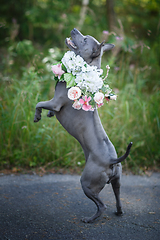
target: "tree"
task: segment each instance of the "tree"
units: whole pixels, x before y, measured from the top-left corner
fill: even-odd
[[[115,29],[116,23],[116,15],[114,9],[114,0],[106,0],[107,15],[107,18],[109,26],[109,30],[112,31]]]
[[[77,27],[80,31],[82,27],[85,20],[86,15],[89,2],[89,0],[82,0],[82,6],[80,14],[80,19]]]

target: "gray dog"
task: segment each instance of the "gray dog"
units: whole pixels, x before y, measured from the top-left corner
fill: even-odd
[[[96,108],[94,111],[75,110],[72,106],[72,102],[67,95],[68,90],[65,82],[59,81],[56,86],[54,98],[49,101],[39,102],[36,107],[34,122],[38,122],[41,118],[42,109],[46,109],[49,110],[48,117],[56,115],[56,117],[61,124],[68,132],[70,134],[78,140],[82,147],[84,152],[86,163],[84,170],[81,177],[81,183],[83,190],[87,197],[91,199],[97,205],[97,212],[91,217],[82,219],[82,221],[88,223],[92,222],[100,216],[106,208],[106,206],[99,197],[99,192],[103,189],[105,185],[111,183],[115,195],[117,208],[116,215],[121,216],[123,213],[120,198],[120,180],[122,168],[121,163],[129,154],[132,143],[128,145],[126,152],[122,157],[118,158],[114,147],[104,130]],[[109,44],[99,43],[97,40],[90,36],[83,36],[77,29],[73,29],[71,32],[72,41],[69,37],[65,41],[70,50],[75,52],[76,55],[80,55],[89,65],[94,65],[100,68],[101,66],[101,58],[104,52],[113,48],[114,44]]]

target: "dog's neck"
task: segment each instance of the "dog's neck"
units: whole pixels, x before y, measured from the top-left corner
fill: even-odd
[[[98,69],[102,68],[101,67],[101,63],[102,53],[100,53],[97,57],[91,58],[89,58],[88,60],[84,60],[91,66],[97,66]]]
[[[92,59],[91,62],[89,62],[87,63],[91,66],[97,66],[98,69],[102,68],[101,67],[101,58],[99,57]]]

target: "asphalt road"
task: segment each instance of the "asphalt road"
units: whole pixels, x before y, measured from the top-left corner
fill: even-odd
[[[79,240],[83,239],[92,240],[145,240],[160,240],[160,173],[155,173],[148,177],[125,175],[122,176],[121,198],[123,205],[123,209],[125,213],[121,218],[114,215],[115,208],[115,199],[110,185],[106,185],[101,194],[101,197],[108,207],[104,214],[98,219],[94,223],[86,224],[81,221],[81,218],[85,216],[91,216],[96,210],[95,204],[85,196],[81,188],[80,181],[80,176],[62,175],[52,174],[41,177],[36,175],[6,175],[0,176],[0,240],[27,240],[56,239]]]

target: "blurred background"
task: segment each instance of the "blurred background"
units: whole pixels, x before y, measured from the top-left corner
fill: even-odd
[[[64,53],[68,50],[64,42],[65,38],[70,36],[70,31],[75,27],[85,35],[93,35],[99,42],[104,41],[115,44],[115,48],[111,51],[104,54],[102,61],[102,67],[105,73],[107,64],[111,65],[108,79],[108,83],[118,96],[117,100],[104,105],[99,111],[103,126],[116,149],[119,157],[124,153],[129,142],[133,142],[131,153],[122,165],[125,170],[141,174],[160,169],[160,51],[160,0],[67,0],[1,0],[0,15],[0,170],[7,169],[17,173],[23,169],[38,169],[43,172],[49,171],[56,172],[62,169],[68,171],[79,172],[83,169],[85,162],[83,152],[78,142],[65,131],[55,118],[47,118],[47,111],[43,110],[42,120],[36,124],[33,122],[36,105],[38,101],[45,101],[51,99],[54,95],[55,82],[50,69],[51,65],[60,61]]]

